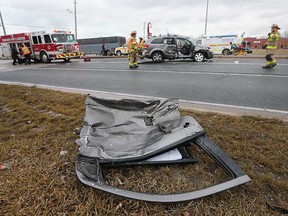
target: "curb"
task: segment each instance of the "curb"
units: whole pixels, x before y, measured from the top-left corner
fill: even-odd
[[[288,111],[258,108],[240,106],[232,105],[218,104],[205,102],[195,101],[191,101],[179,99],[180,108],[185,109],[203,112],[219,113],[221,114],[233,116],[260,116],[266,118],[274,119],[275,118],[283,121],[288,123]],[[141,95],[135,95],[123,93],[109,92],[94,90],[74,88],[54,86],[38,84],[17,82],[3,81],[0,80],[0,84],[25,86],[30,87],[35,87],[43,89],[48,89],[56,91],[60,91],[64,92],[81,94],[85,95],[90,94],[95,94],[99,97],[107,98],[112,99],[124,99],[122,98],[131,99],[164,99],[160,97],[147,96]]]

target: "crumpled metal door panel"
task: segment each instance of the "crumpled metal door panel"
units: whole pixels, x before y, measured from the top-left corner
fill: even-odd
[[[86,114],[78,143],[80,146],[80,153],[85,156],[118,160],[116,159],[134,158],[152,153],[164,147],[172,147],[176,140],[186,138],[203,131],[202,127],[190,116],[181,117],[178,108],[178,99],[144,101],[124,100],[109,100],[101,99],[88,95],[86,102]],[[188,123],[190,127],[186,127]]]
[[[180,116],[178,109],[178,99],[140,101],[134,100],[112,100],[102,99],[88,95],[86,102],[86,113],[83,127],[80,134],[80,138],[76,141],[80,146],[78,156],[76,162],[76,173],[80,181],[89,186],[114,194],[130,198],[154,202],[176,202],[194,199],[210,195],[245,183],[251,180],[234,161],[220,148],[208,139],[203,130],[196,120],[189,116]],[[192,142],[203,150],[230,176],[230,180],[198,190],[189,192],[170,194],[156,194],[137,192],[122,189],[106,184],[102,171],[102,167],[109,166],[125,166],[150,164],[157,164],[157,161],[154,162],[149,160],[175,149],[182,149],[188,145],[192,145]],[[197,162],[192,158],[183,158],[182,163],[193,163]],[[179,158],[166,163],[179,163]],[[160,164],[166,164],[162,160]]]

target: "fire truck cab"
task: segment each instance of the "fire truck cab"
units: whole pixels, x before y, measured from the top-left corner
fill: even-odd
[[[77,42],[74,36],[71,32],[63,31],[57,31],[55,30],[51,32],[41,31],[35,32],[14,34],[8,35],[0,36],[0,43],[2,47],[4,57],[11,57],[11,50],[13,46],[18,50],[20,54],[20,58],[24,56],[21,55],[21,48],[24,44],[30,49],[31,53],[31,58],[35,61],[40,61],[46,63],[50,62],[52,60],[59,60],[70,61],[70,59],[77,58],[84,56],[84,52],[79,52],[79,47]]]

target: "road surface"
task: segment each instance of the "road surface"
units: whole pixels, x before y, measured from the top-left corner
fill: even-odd
[[[214,59],[214,62],[206,63],[200,63],[177,61],[178,62],[171,61],[163,63],[155,63],[147,62],[139,65],[139,69],[132,70],[128,69],[127,59],[119,58],[111,59],[92,59],[90,63],[82,60],[75,60],[70,63],[56,62],[48,64],[17,65],[13,67],[10,61],[4,60],[0,61],[0,81],[16,82],[81,89],[94,90],[105,92],[168,98],[175,97],[186,101],[209,105],[213,104],[225,107],[246,107],[254,109],[275,111],[287,115],[288,113],[288,63],[286,59],[278,60],[278,66],[271,70],[261,69],[265,60],[255,59]]]

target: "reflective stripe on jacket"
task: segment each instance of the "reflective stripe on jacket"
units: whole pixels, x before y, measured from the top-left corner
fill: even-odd
[[[24,46],[22,49],[24,55],[30,54],[31,53],[28,47]]]
[[[142,39],[141,43],[140,41],[138,46],[140,49],[144,48],[144,41]]]
[[[130,37],[128,44],[128,50],[131,51],[136,51],[137,50],[137,46],[136,39],[134,37]]]
[[[278,32],[274,33],[275,32],[271,32],[269,36],[266,44],[267,44],[266,50],[267,49],[277,49],[277,45],[280,38],[280,36]]]

